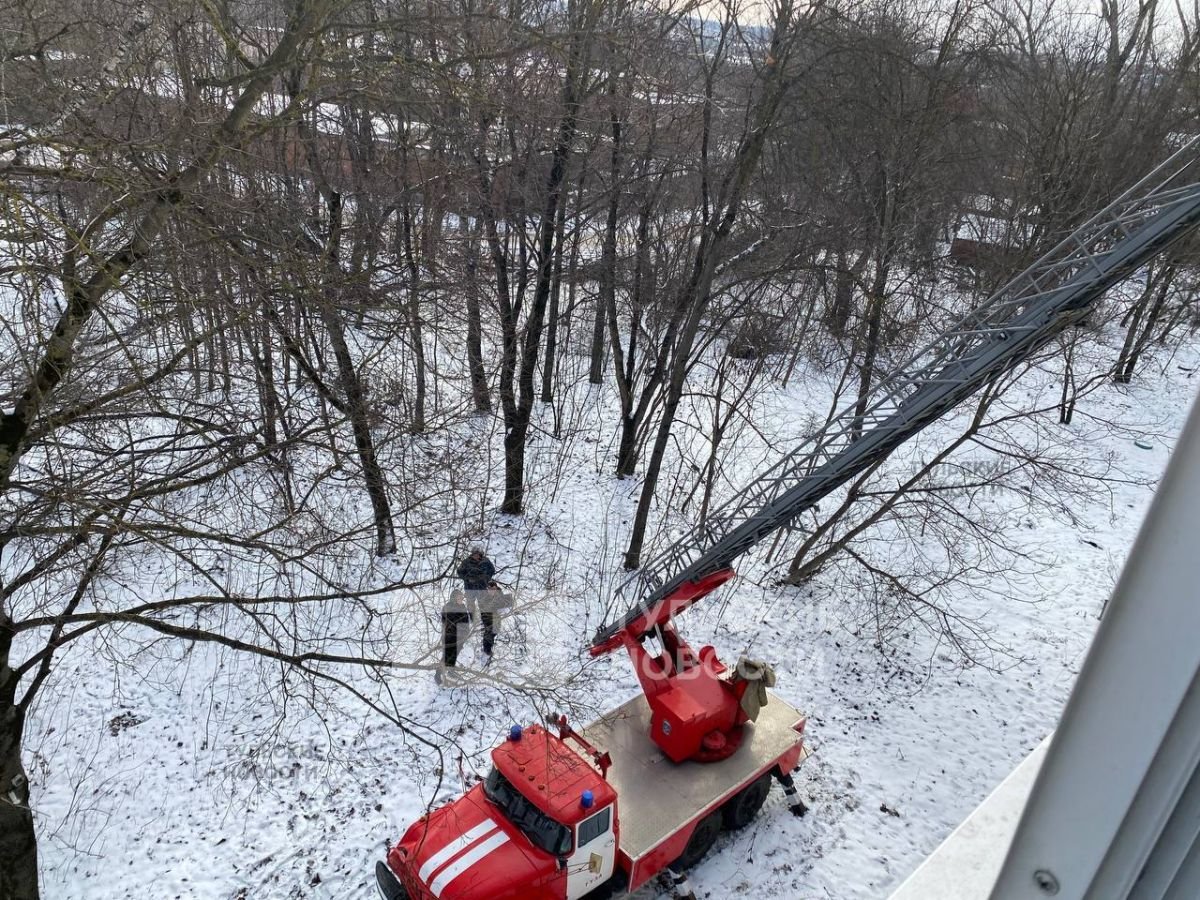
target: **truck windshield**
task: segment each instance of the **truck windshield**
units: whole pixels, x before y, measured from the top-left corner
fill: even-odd
[[[556,856],[563,856],[571,850],[571,831],[545,814],[519,792],[497,769],[493,767],[484,784],[485,794],[491,801],[502,809],[508,819],[514,823],[536,847]]]

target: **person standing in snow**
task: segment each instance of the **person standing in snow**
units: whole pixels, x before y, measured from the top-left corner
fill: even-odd
[[[513,600],[512,596],[504,592],[495,580],[490,580],[485,591],[477,596],[477,603],[482,629],[482,644],[485,657],[485,666],[491,663],[497,628],[497,623],[499,615],[511,608]]]
[[[490,662],[495,633],[495,617],[490,614],[484,617],[482,607],[487,605],[485,597],[496,570],[494,565],[480,545],[471,546],[469,554],[457,568],[457,574],[463,581],[464,590],[454,592],[462,598],[463,611],[455,610],[451,613],[443,612],[443,622],[449,614],[455,615],[455,622],[479,621],[483,626],[483,647],[485,655],[485,665]],[[454,667],[449,650],[448,636],[451,626],[444,624],[444,645],[447,649],[446,668]],[[456,639],[452,658],[457,659],[457,651],[466,634],[455,625]]]
[[[496,571],[494,564],[487,558],[482,547],[477,545],[472,547],[468,556],[458,567],[457,573],[464,583],[464,588],[470,598],[472,592],[483,592],[487,590],[489,582],[493,579]]]
[[[465,640],[470,627],[471,616],[463,590],[454,589],[442,609],[442,631],[443,657],[442,666],[435,672],[435,682],[442,684],[446,670],[455,668],[460,647]]]

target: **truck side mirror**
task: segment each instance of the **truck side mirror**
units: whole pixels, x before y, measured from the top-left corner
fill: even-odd
[[[558,867],[559,870],[562,871],[566,870],[568,863],[567,857],[559,855],[557,859]]]

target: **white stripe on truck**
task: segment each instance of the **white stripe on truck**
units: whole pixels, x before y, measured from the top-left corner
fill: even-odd
[[[443,870],[429,887],[434,896],[440,898],[442,891],[457,877],[462,874],[501,846],[509,841],[509,836],[501,831],[477,845]]]
[[[422,882],[428,882],[429,877],[441,866],[448,861],[455,855],[473,843],[496,830],[499,826],[495,821],[489,818],[473,827],[434,854],[424,863],[419,872],[419,877]]]

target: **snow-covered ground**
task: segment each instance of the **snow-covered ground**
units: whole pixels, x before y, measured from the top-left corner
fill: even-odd
[[[626,659],[588,660],[582,649],[601,618],[632,515],[637,483],[612,478],[612,397],[580,388],[570,399],[564,440],[541,436],[531,445],[530,510],[520,520],[491,516],[484,526],[488,548],[526,609],[502,629],[492,681],[439,690],[427,671],[395,671],[382,682],[345,672],[362,693],[412,725],[417,740],[345,692],[296,680],[281,693],[275,668],[220,647],[129,639],[114,631],[70,646],[35,713],[28,747],[47,898],[343,898],[372,896],[372,863],[422,809],[458,791],[457,756],[483,769],[488,748],[508,727],[564,705],[576,719],[610,707],[637,691]],[[919,627],[893,627],[882,643],[872,609],[832,570],[799,589],[777,587],[760,558],[748,563],[746,577],[686,615],[680,627],[695,646],[713,642],[727,659],[746,652],[776,666],[779,693],[809,714],[810,758],[798,782],[813,811],[804,820],[790,817],[777,792],[751,828],[722,838],[692,882],[704,897],[872,898],[886,895],[1054,725],[1107,597],[1194,395],[1200,352],[1160,360],[1128,387],[1104,386],[1084,400],[1072,427],[1043,416],[1036,431],[1015,431],[1068,458],[1082,451],[1112,469],[1106,488],[1059,516],[1007,496],[992,501],[1010,540],[1026,554],[1008,578],[949,585],[948,603],[957,614],[988,626],[990,645],[1009,648],[974,665]],[[757,397],[755,425],[724,451],[731,480],[746,479],[772,454],[769,442],[788,447],[828,402],[828,385],[817,372]],[[435,641],[439,590],[394,597],[393,652],[397,660],[428,663]],[[497,499],[500,430],[493,421],[477,421],[430,439],[422,453],[473,450],[478,483]],[[1046,405],[1058,382],[1036,371],[1007,396],[1012,406]],[[952,421],[900,453],[892,465],[903,472],[952,432]],[[447,521],[447,535],[471,530],[461,521]],[[508,687],[552,686],[557,695]],[[364,570],[362,579],[382,579],[387,572]]]

